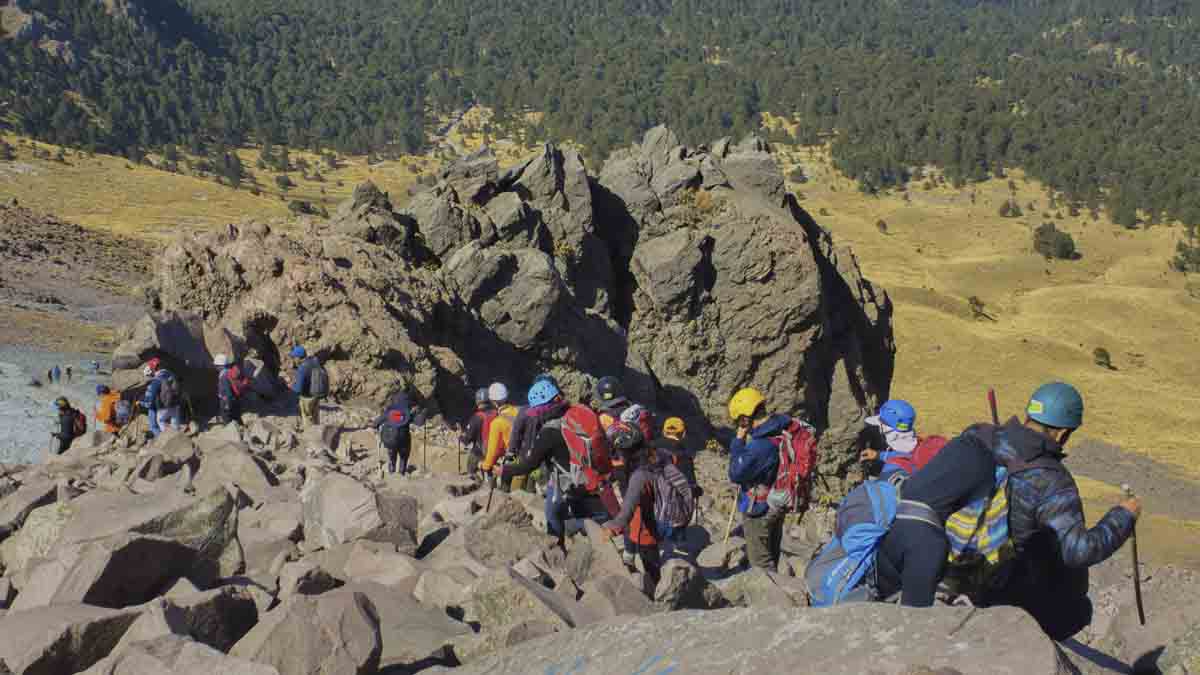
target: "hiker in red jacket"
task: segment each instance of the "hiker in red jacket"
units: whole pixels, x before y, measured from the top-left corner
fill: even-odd
[[[478,477],[479,465],[483,458],[491,422],[496,418],[495,406],[489,401],[487,388],[480,388],[475,393],[475,410],[466,428],[460,435],[460,443],[467,448],[468,460],[467,470],[470,477]]]
[[[223,422],[227,424],[233,422],[241,424],[242,405],[241,398],[250,389],[251,380],[244,374],[239,365],[231,363],[229,357],[224,354],[217,354],[214,358],[214,365],[221,369],[218,376],[218,393],[220,416]]]

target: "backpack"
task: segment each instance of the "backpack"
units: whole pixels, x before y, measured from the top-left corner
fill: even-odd
[[[833,539],[819,548],[805,570],[805,582],[812,607],[826,607],[853,601],[867,601],[876,599],[874,576],[876,572],[875,557],[879,545],[896,518],[899,506],[899,492],[895,485],[884,481],[869,481],[854,488],[838,506]]]
[[[84,435],[87,431],[87,418],[84,413],[77,409],[73,409],[71,412],[72,416],[72,438],[76,438]]]
[[[316,363],[309,372],[309,378],[307,390],[310,398],[323,398],[329,395],[329,379],[328,374],[322,365]]]
[[[115,412],[114,418],[116,426],[124,426],[128,424],[132,418],[133,414],[133,408],[129,401],[122,399],[117,401],[114,408]]]
[[[632,426],[637,426],[647,443],[656,437],[653,417],[649,410],[640,404],[632,404],[621,412],[619,417],[621,421]]]
[[[232,393],[234,397],[240,399],[242,395],[247,382],[243,379],[241,371],[239,366],[234,365],[224,371],[223,376],[229,382]]]
[[[559,427],[569,452],[570,467],[554,466],[559,476],[559,488],[567,492],[583,492],[594,494],[599,492],[612,468],[610,450],[605,432],[596,413],[586,406],[571,405],[560,419],[548,421],[546,427],[553,425]]]
[[[808,497],[808,489],[817,458],[816,449],[816,433],[814,427],[794,418],[789,425],[777,436],[770,438],[779,451],[779,464],[774,483],[767,494],[766,501],[772,510],[791,511],[796,510],[800,503],[802,494],[805,501]]]
[[[380,428],[380,434],[381,440],[385,447],[392,448],[398,448],[409,433],[409,426],[411,419],[407,410],[397,408],[388,411],[386,419]]]
[[[168,409],[176,406],[179,402],[179,387],[177,379],[171,374],[167,373],[160,378],[161,383],[157,393],[157,404],[159,409]]]
[[[894,456],[887,460],[886,464],[897,468],[910,476],[921,468],[936,456],[949,441],[945,437],[935,435],[919,439],[918,444],[910,454]]]
[[[695,508],[695,497],[690,483],[685,475],[672,463],[665,463],[660,470],[652,471],[654,496],[654,518],[659,527],[669,526],[675,528],[685,528],[691,523]]]

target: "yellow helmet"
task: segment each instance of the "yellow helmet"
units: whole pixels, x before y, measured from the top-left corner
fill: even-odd
[[[743,417],[751,417],[759,406],[766,400],[763,394],[754,388],[743,388],[736,393],[730,401],[729,406],[730,417],[735,421]]]

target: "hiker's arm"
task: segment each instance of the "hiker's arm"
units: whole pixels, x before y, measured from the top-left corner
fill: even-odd
[[[621,534],[627,528],[633,516],[636,507],[640,504],[642,492],[644,491],[647,477],[647,471],[635,471],[629,482],[628,487],[623,496],[623,501],[620,513],[613,519],[605,523],[603,527]]]
[[[142,399],[142,407],[148,410],[155,408],[158,380],[152,380],[147,387]]]
[[[1086,527],[1081,500],[1077,489],[1073,483],[1058,490],[1042,501],[1037,510],[1037,521],[1041,527],[1051,529],[1056,535],[1064,564],[1069,567],[1080,568],[1096,565],[1108,558],[1120,548],[1132,532],[1135,519],[1132,513],[1120,507],[1113,507],[1091,530]]]
[[[386,413],[378,416],[368,423],[367,428],[372,429],[378,429],[386,420]]]
[[[478,438],[482,425],[482,421],[478,415],[472,415],[470,420],[465,430],[460,435],[459,440],[461,444],[470,446],[474,439]]]
[[[308,374],[310,368],[307,361],[305,361],[297,368],[294,379],[291,384],[291,388],[292,392],[302,396],[304,391],[304,387]]]
[[[554,436],[558,436],[561,443],[561,435],[553,429],[540,432],[531,451],[525,456],[520,456],[517,461],[509,464],[502,465],[502,477],[522,476],[530,474],[550,458],[554,453],[556,441]],[[491,429],[495,429],[495,423]]]

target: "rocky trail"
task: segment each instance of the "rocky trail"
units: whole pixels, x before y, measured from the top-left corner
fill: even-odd
[[[1164,566],[1142,569],[1151,625],[1137,627],[1125,558],[1098,567],[1092,580],[1098,615],[1087,632],[1061,650],[1022,612],[1006,608],[913,610],[884,605],[853,605],[830,610],[808,608],[799,572],[822,532],[816,515],[787,530],[784,559],[774,574],[748,568],[738,532],[724,545],[725,514],[710,490],[680,558],[666,563],[661,583],[643,593],[643,575],[622,565],[618,540],[607,541],[592,529],[569,538],[565,555],[546,534],[541,497],[528,493],[495,493],[487,512],[488,492],[456,472],[452,432],[434,422],[415,436],[412,474],[382,478],[359,410],[327,405],[325,425],[300,431],[286,409],[263,405],[263,414],[247,413],[245,427],[195,425],[148,442],[96,432],[45,464],[2,466],[0,476],[0,672],[29,673],[280,673],[699,673],[804,672],[1122,673],[1140,659],[1166,672],[1187,673],[1195,665],[1200,586],[1192,573]],[[430,466],[422,465],[425,433]]]

